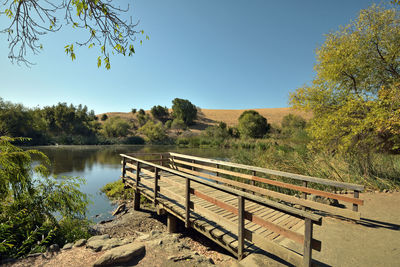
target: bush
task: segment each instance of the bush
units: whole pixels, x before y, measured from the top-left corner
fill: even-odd
[[[89,237],[88,228],[89,223],[85,218],[88,201],[87,195],[79,191],[79,186],[85,181],[81,178],[65,177],[56,179],[49,176],[49,172],[46,167],[49,163],[48,158],[41,152],[34,150],[23,150],[14,146],[10,143],[16,139],[5,137],[0,137],[0,241],[0,261],[7,257],[20,257],[31,253],[44,252],[49,245],[56,243],[60,246],[64,245],[66,241],[73,241],[74,237]]]
[[[262,116],[257,112],[253,110],[247,110],[242,113],[239,118],[239,122],[238,129],[240,133],[240,136],[244,138],[261,138],[268,132],[269,128],[269,124],[267,123],[267,119]]]
[[[137,111],[137,109],[133,108],[131,110],[132,114],[135,114]]]
[[[119,117],[112,117],[103,124],[102,129],[102,133],[107,137],[124,137],[128,135],[129,133],[130,127],[129,123],[125,120]]]
[[[181,134],[182,131],[186,130],[187,126],[186,125],[182,119],[177,118],[172,121],[171,126],[170,128],[175,130],[177,135]]]
[[[140,112],[138,113],[136,118],[137,118],[140,128],[142,126],[150,119],[148,114],[145,114],[143,110],[143,113]]]
[[[186,125],[190,125],[194,124],[194,121],[197,117],[197,109],[195,105],[194,105],[188,100],[176,98],[171,102],[173,103],[172,108],[173,113],[172,114],[175,119],[179,119],[183,120]]]
[[[164,125],[167,129],[170,129],[172,125],[172,120],[167,120]]]
[[[133,199],[134,193],[134,189],[132,188],[125,189],[122,180],[118,180],[107,184],[100,189],[101,192],[105,193],[108,198],[112,200],[121,199]]]
[[[108,118],[107,114],[103,114],[101,117],[101,121],[104,121],[108,119]]]
[[[146,124],[141,127],[138,131],[143,134],[144,134],[147,140],[148,141],[152,143],[161,143],[167,140],[169,138],[168,137],[163,126],[160,122],[158,123],[154,123],[154,122],[150,120],[146,122]]]
[[[282,134],[285,136],[291,136],[295,134],[297,132],[302,130],[306,127],[306,123],[305,119],[298,115],[291,114],[287,114],[289,115],[284,116],[281,123],[282,127]]]

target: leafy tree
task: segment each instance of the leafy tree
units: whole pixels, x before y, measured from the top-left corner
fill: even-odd
[[[145,111],[142,109],[140,109],[138,113],[140,115],[145,115]]]
[[[180,135],[182,132],[183,131],[187,129],[187,125],[185,123],[182,119],[177,118],[172,121],[171,126],[170,128],[175,130],[177,135]]]
[[[84,180],[77,178],[67,177],[56,179],[49,177],[49,172],[46,167],[49,163],[48,158],[41,152],[34,150],[23,150],[11,144],[11,142],[26,140],[21,138],[17,139],[3,136],[0,140],[0,235],[1,241],[0,246],[0,261],[6,257],[19,257],[31,253],[44,251],[50,244],[57,243],[61,246],[67,241],[71,242],[77,238],[89,236],[87,220],[84,219],[88,202],[87,196],[79,191],[79,186]],[[76,233],[75,237],[67,233]]]
[[[377,148],[385,149],[394,151],[400,149],[400,141],[397,134],[400,127],[399,109],[400,105],[399,97],[400,65],[400,50],[398,46],[400,38],[400,17],[397,9],[385,9],[379,6],[373,5],[369,8],[361,11],[357,19],[345,27],[341,27],[339,31],[328,34],[323,45],[317,49],[317,63],[315,67],[317,74],[311,85],[298,88],[291,96],[291,104],[295,107],[313,111],[314,117],[310,122],[309,133],[313,140],[311,146],[317,149],[329,149],[333,151],[360,151],[367,155],[373,150]]]
[[[162,142],[168,139],[168,136],[167,136],[164,128],[161,122],[156,123],[152,122],[154,121],[148,120],[145,125],[142,126],[138,131],[143,134],[144,134],[148,142],[157,143]]]
[[[151,111],[152,116],[156,119],[160,120],[161,121],[166,121],[167,118],[168,120],[169,112],[167,107],[163,107],[159,105],[152,107],[150,113]]]
[[[240,115],[238,129],[240,133],[240,136],[244,138],[261,138],[268,132],[269,128],[269,124],[267,123],[267,119],[262,116],[257,112],[253,110],[246,110]]]
[[[183,120],[186,125],[190,125],[194,124],[194,121],[197,117],[197,109],[195,105],[194,105],[188,100],[176,98],[171,102],[173,103],[172,108],[172,112],[173,118]]]
[[[123,14],[129,12],[129,4],[126,9],[118,8],[114,1],[94,0],[62,0],[56,3],[51,3],[50,1],[39,0],[35,1],[3,1],[0,11],[0,14],[5,14],[10,20],[10,25],[0,32],[8,35],[9,49],[9,57],[12,62],[31,64],[25,57],[28,50],[35,54],[39,52],[43,49],[43,44],[39,42],[39,37],[47,33],[53,33],[64,27],[70,26],[80,31],[85,31],[88,37],[84,40],[66,45],[65,50],[66,54],[70,56],[73,61],[76,57],[76,47],[85,46],[89,48],[98,47],[100,55],[97,60],[97,66],[99,67],[103,64],[106,69],[110,69],[110,53],[132,56],[135,52],[134,43],[139,34],[144,34],[143,30],[137,30],[138,23],[133,23],[125,19]]]
[[[137,110],[136,108],[132,108],[131,110],[132,114],[136,114]]]
[[[41,117],[40,110],[30,110],[22,105],[20,104],[14,104],[10,102],[6,102],[0,97],[0,135],[7,135],[15,137],[26,136],[41,140],[46,138],[43,133],[46,129],[46,125],[45,121]]]
[[[104,121],[108,119],[108,118],[107,114],[103,114],[101,117],[101,121]]]
[[[113,117],[109,119],[103,124],[102,133],[107,137],[124,137],[128,135],[129,133],[130,128],[130,124],[125,120],[119,117]]]

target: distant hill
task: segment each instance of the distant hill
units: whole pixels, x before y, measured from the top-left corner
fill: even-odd
[[[219,109],[200,109],[198,115],[198,119],[195,126],[189,127],[195,131],[203,130],[207,127],[222,121],[226,123],[229,126],[237,125],[239,116],[246,110],[251,110],[249,109],[239,109],[235,110],[233,109],[229,110]],[[283,117],[289,114],[294,114],[302,116],[304,119],[308,120],[312,118],[312,113],[298,110],[291,108],[286,107],[284,108],[274,108],[252,109],[258,112],[267,119],[268,122],[272,124],[276,124],[280,125]],[[130,112],[110,112],[105,114],[109,117],[114,117],[118,116],[125,119],[130,120],[134,119],[136,115],[135,116]],[[102,114],[98,114],[99,118],[100,118]],[[146,111],[147,114],[149,111]]]

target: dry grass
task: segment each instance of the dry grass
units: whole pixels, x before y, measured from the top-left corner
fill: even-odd
[[[237,125],[239,116],[246,110],[250,109],[227,110],[221,109],[201,109],[198,115],[198,120],[196,121],[196,125],[190,128],[195,131],[198,130],[204,130],[208,126],[215,124],[220,121],[224,122],[229,126]],[[252,109],[258,112],[267,119],[269,123],[274,124],[280,124],[283,117],[291,113],[294,114],[299,115],[308,120],[312,118],[312,113],[293,109],[286,107],[284,108],[274,108]],[[118,116],[127,120],[131,120],[136,118],[136,114],[134,115],[130,112],[110,112],[106,113],[108,117],[114,117]],[[101,117],[102,113],[97,116]],[[146,113],[150,113],[147,110]],[[171,108],[169,111],[172,112]]]
[[[276,124],[280,124],[283,117],[291,113],[301,116],[307,120],[311,119],[313,113],[308,113],[290,108],[286,107],[287,108],[274,108],[252,109],[259,113],[267,119],[269,123]],[[237,124],[239,116],[247,109],[235,110],[211,109],[202,109],[201,112],[204,117],[209,120],[217,122],[222,121],[226,123],[227,125],[232,126]]]

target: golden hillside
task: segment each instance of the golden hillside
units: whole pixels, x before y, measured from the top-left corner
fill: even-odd
[[[198,120],[196,121],[196,125],[189,127],[195,132],[203,130],[209,126],[217,123],[221,121],[225,122],[229,126],[237,125],[239,116],[246,110],[250,110],[248,109],[227,110],[221,109],[201,109],[198,115]],[[280,124],[283,117],[289,114],[294,114],[299,115],[308,120],[312,118],[312,113],[298,110],[291,108],[286,107],[284,108],[274,108],[252,109],[258,112],[267,119],[268,122],[272,124]],[[130,112],[110,112],[106,113],[108,117],[114,117],[118,116],[127,120],[131,120],[135,119],[136,115],[134,115]],[[98,114],[99,118],[100,118],[102,114]],[[150,113],[147,110],[146,113]],[[171,112],[172,110],[168,110]]]

